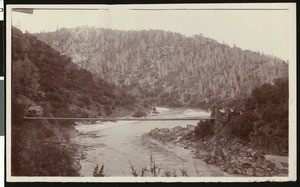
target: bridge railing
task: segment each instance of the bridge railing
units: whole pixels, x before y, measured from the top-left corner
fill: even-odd
[[[116,118],[108,118],[94,117],[90,118],[66,117],[33,117],[25,116],[24,119],[27,120],[72,120],[87,121],[91,120],[100,121],[175,121],[194,120],[212,120],[215,118],[211,118],[210,116],[199,116],[195,117],[179,118]]]

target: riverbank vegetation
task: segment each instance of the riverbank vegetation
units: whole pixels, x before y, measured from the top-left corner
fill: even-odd
[[[80,163],[75,158],[76,151],[75,147],[68,143],[71,134],[71,132],[76,133],[69,122],[60,122],[60,123],[45,121],[39,121],[23,120],[23,106],[14,102],[12,104],[13,115],[11,129],[11,165],[12,163],[11,172],[11,176],[79,176]]]
[[[189,177],[188,171],[186,167],[184,166],[184,162],[182,168],[178,171],[175,169],[171,169],[167,167],[165,167],[161,164],[156,163],[154,156],[151,153],[149,159],[149,164],[144,166],[135,166],[129,159],[130,170],[130,174],[134,177]],[[104,169],[104,165],[103,163],[99,169],[99,167],[98,163],[94,168],[93,172],[93,176],[96,177],[106,177],[109,176],[105,174]],[[198,169],[194,163],[194,166],[198,176],[202,176],[201,175]]]
[[[265,84],[253,90],[251,95],[243,104],[243,109],[241,113],[237,112],[228,112],[229,117],[224,122],[224,133],[240,139],[243,144],[251,145],[251,147],[264,150],[266,153],[275,154],[286,156],[288,153],[288,78],[279,78],[274,80],[274,84]]]

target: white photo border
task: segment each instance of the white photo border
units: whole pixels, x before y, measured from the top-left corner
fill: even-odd
[[[6,172],[7,182],[138,182],[136,183],[143,182],[264,182],[266,181],[275,182],[296,181],[297,152],[296,135],[297,130],[296,111],[296,62],[296,3],[251,3],[239,4],[173,4],[129,5],[51,5],[15,5],[9,4],[6,8],[6,50],[7,48],[6,57],[6,144]],[[288,11],[289,27],[288,39],[289,43],[289,103],[289,169],[287,177],[176,177],[178,178],[154,177],[26,177],[11,176],[11,95],[11,47],[12,9],[14,8],[63,9],[69,9],[73,8],[80,9],[98,8],[115,9],[192,9],[199,9],[231,10],[236,9],[241,10],[245,9],[268,10],[276,10],[280,9]]]

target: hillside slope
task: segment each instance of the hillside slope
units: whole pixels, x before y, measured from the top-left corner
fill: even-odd
[[[61,29],[54,32],[36,34],[37,37],[62,53],[69,55],[76,64],[100,76],[104,79],[117,85],[121,85],[139,98],[146,104],[154,103],[174,107],[178,106],[201,107],[207,107],[214,103],[221,105],[238,98],[249,96],[252,89],[266,83],[270,83],[277,77],[287,76],[288,72],[288,66],[286,62],[274,57],[263,55],[257,52],[253,52],[219,43],[215,40],[198,35],[191,37],[186,37],[181,34],[156,30],[130,31],[122,31],[107,29],[102,29],[83,27],[78,27],[71,29]]]
[[[134,103],[134,99],[123,91],[109,83],[85,70],[78,67],[66,56],[61,54],[33,36],[29,34],[23,34],[17,29],[13,29],[12,59],[13,69],[13,93],[16,97],[23,96],[31,100],[36,104],[42,106],[47,114],[59,117],[63,117],[74,116],[78,117],[83,116],[87,117],[111,115],[116,108],[128,108]]]
[[[73,126],[75,121],[69,120],[24,120],[23,115],[32,116],[79,117],[87,117],[113,115],[121,111],[132,110],[135,100],[123,91],[85,70],[81,69],[74,65],[68,57],[61,55],[48,45],[41,41],[31,34],[23,33],[16,28],[12,28],[12,116],[11,127],[11,150],[12,176],[77,176],[81,167],[77,157],[79,157],[76,146],[70,143],[70,138],[77,133]],[[32,107],[31,113],[25,113]]]

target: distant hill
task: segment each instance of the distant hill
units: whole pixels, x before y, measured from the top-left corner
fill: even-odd
[[[219,43],[215,40],[198,35],[191,37],[186,37],[178,33],[168,32],[157,30],[127,31],[82,27],[78,27],[71,29],[60,29],[54,32],[34,34],[41,40],[45,42],[63,54],[70,56],[73,62],[85,69],[116,85],[121,86],[136,96],[146,106],[149,104],[157,104],[175,107],[179,106],[198,107],[208,107],[214,104],[225,105],[238,98],[244,98],[250,95],[253,89],[260,86],[264,83],[271,83],[275,78],[288,76],[288,64],[281,59],[234,47]]]

